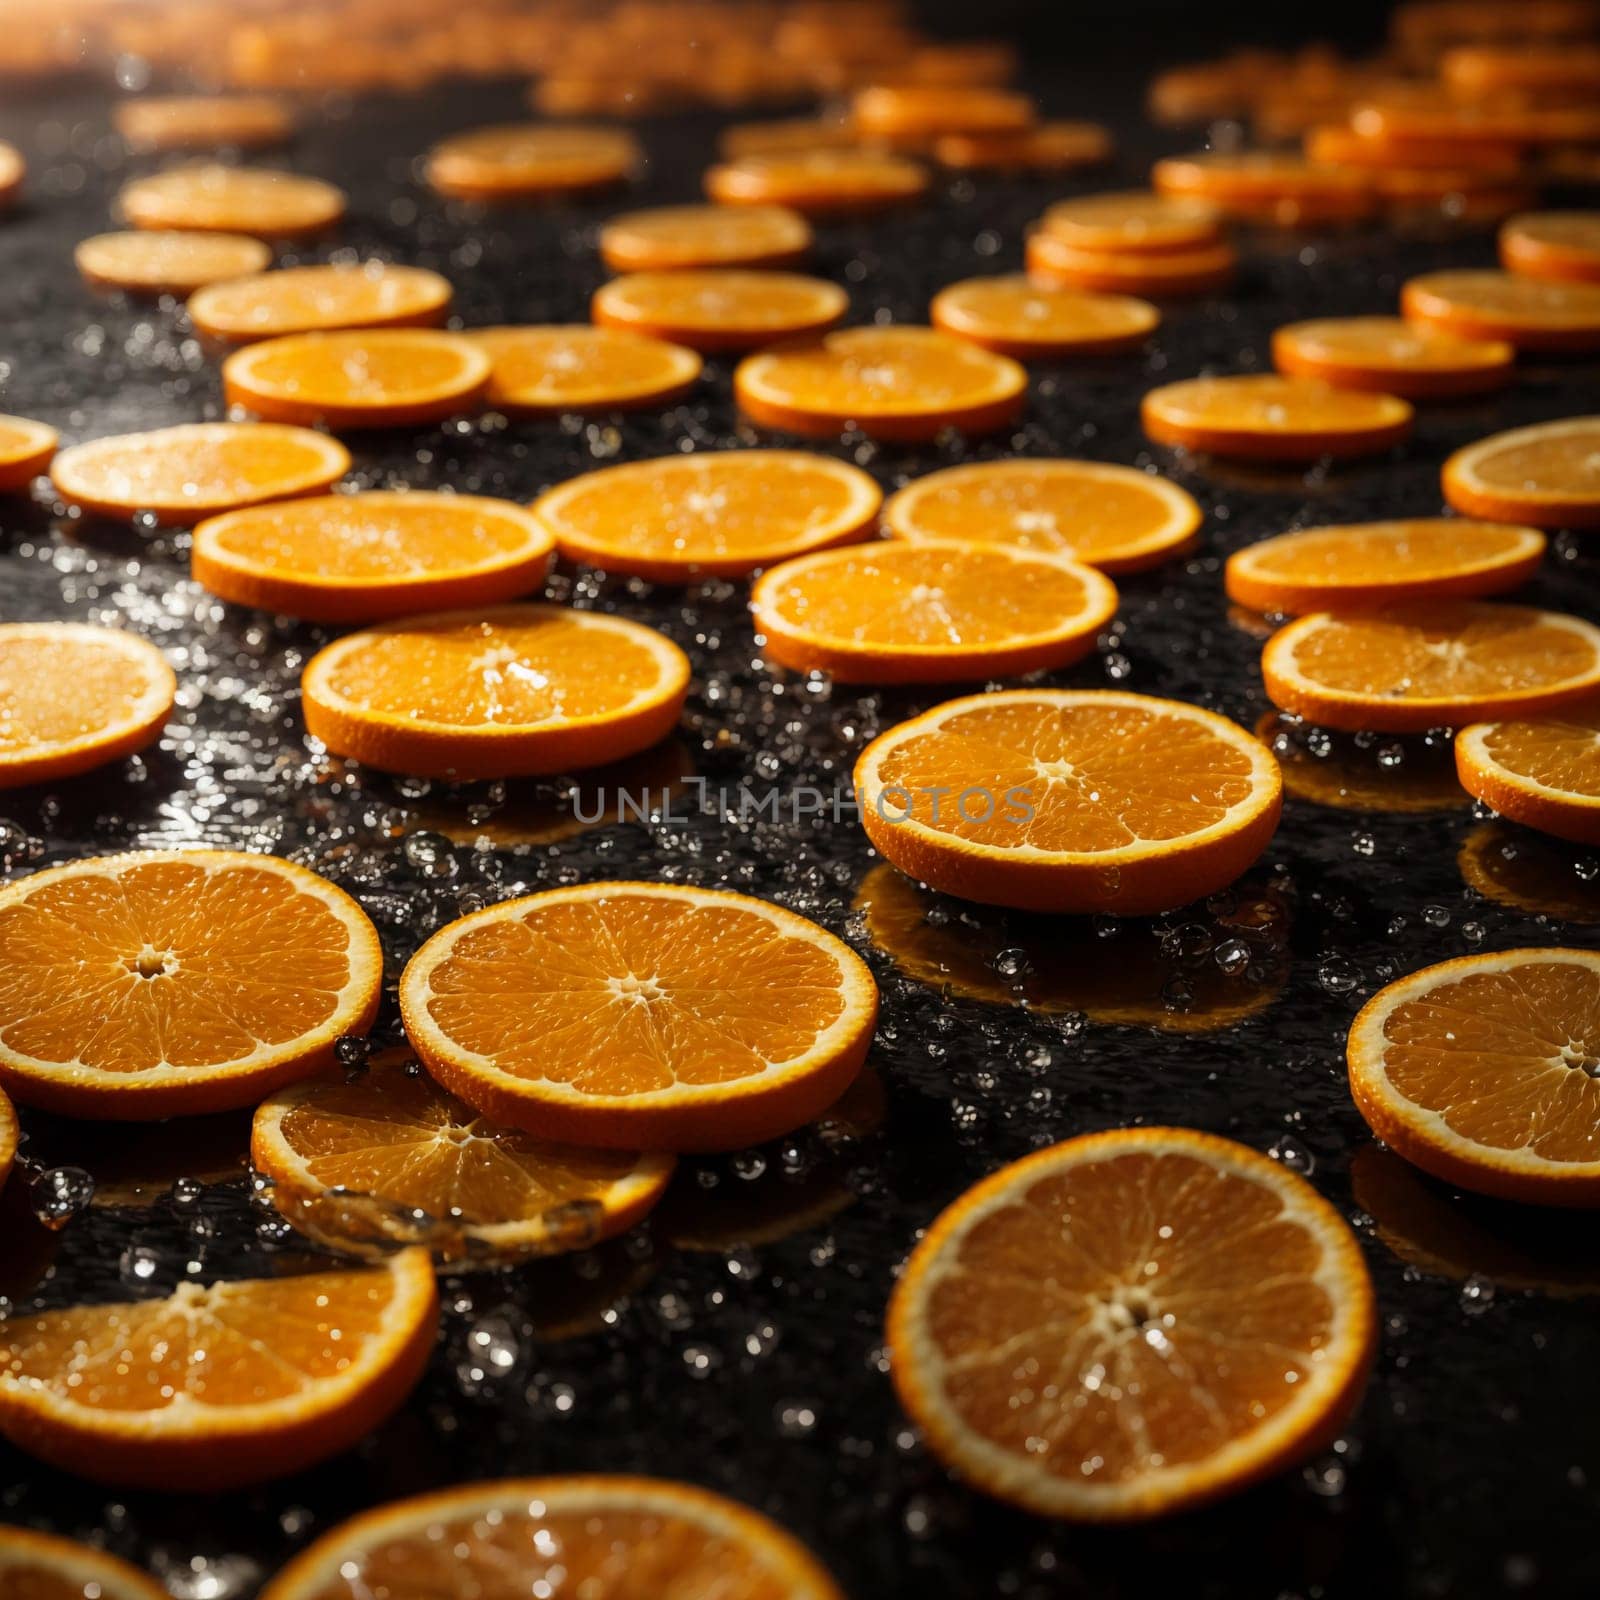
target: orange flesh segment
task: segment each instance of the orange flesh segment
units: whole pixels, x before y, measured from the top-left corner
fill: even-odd
[[[358,264],[288,268],[225,282],[201,290],[189,299],[188,311],[197,328],[211,336],[242,341],[310,331],[443,321],[453,293],[448,282],[432,271],[371,261]]]
[[[930,319],[935,325],[991,349],[1014,355],[1073,351],[1108,352],[1136,347],[1160,322],[1159,312],[1146,302],[1131,297],[1088,293],[1038,286],[1021,274],[964,280],[939,292],[931,304]]]
[[[812,230],[801,214],[780,206],[726,207],[709,205],[653,208],[612,217],[601,229],[600,251],[606,266],[618,272],[793,263],[803,258],[813,244]]]
[[[579,324],[471,329],[466,336],[489,356],[493,365],[486,399],[490,405],[508,410],[559,411],[586,408],[624,408],[672,400],[699,377],[704,363],[688,348],[623,329],[591,328]]]
[[[137,228],[236,232],[267,239],[297,238],[321,232],[343,216],[346,196],[336,187],[317,179],[269,170],[204,164],[174,169],[131,181],[121,192],[119,205],[128,222]]]
[[[824,280],[788,273],[718,269],[684,269],[633,273],[604,284],[593,297],[593,312],[596,322],[677,339],[705,349],[744,348],[831,326],[843,317],[850,303],[844,290]]]
[[[133,292],[185,294],[213,283],[263,271],[272,263],[271,249],[262,241],[243,234],[192,232],[133,231],[98,235],[78,243],[74,257],[81,273],[92,282]]]

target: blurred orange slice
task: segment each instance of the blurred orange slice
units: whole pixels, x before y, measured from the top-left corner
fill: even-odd
[[[1191,250],[1216,244],[1220,237],[1220,213],[1210,202],[1141,191],[1128,191],[1079,196],[1052,204],[1041,217],[1040,230],[1081,251],[1141,254]]]
[[[1356,169],[1312,164],[1293,152],[1264,150],[1223,151],[1213,150],[1159,159],[1152,169],[1152,183],[1157,192],[1172,198],[1204,200],[1230,216],[1288,226],[1310,226],[1360,220],[1372,213],[1374,197],[1366,174]]]
[[[434,146],[426,158],[425,177],[434,190],[450,197],[488,201],[559,196],[610,187],[627,181],[643,159],[636,139],[625,130],[569,123],[496,125],[453,136]]]
[[[1001,88],[906,84],[870,86],[857,92],[850,105],[850,120],[857,133],[871,138],[924,139],[946,133],[1000,133],[1029,129],[1035,119],[1035,108],[1028,96]]]
[[[0,492],[11,492],[27,488],[34,479],[46,471],[55,455],[58,442],[57,432],[47,425],[29,419],[0,414]]]
[[[0,209],[7,209],[15,204],[26,176],[26,162],[20,151],[8,142],[0,141]]]
[[[1045,122],[1027,130],[1012,132],[961,132],[941,134],[932,145],[933,158],[942,166],[963,171],[1057,173],[1098,166],[1112,159],[1116,146],[1110,131],[1101,124],[1083,121]]]
[[[372,262],[288,268],[237,278],[200,289],[188,299],[187,311],[197,331],[214,338],[239,343],[291,334],[335,329],[434,325],[444,321],[453,294],[450,284],[439,274],[420,268]]]
[[[347,200],[341,189],[314,178],[266,169],[234,167],[208,163],[182,166],[129,181],[120,192],[117,205],[129,225],[142,229],[241,233],[268,240],[296,240],[315,236],[333,226],[344,214]]]
[[[1160,312],[1149,303],[1132,297],[1081,292],[1038,285],[1022,274],[969,279],[950,285],[934,296],[929,310],[933,325],[987,349],[1023,359],[1112,354],[1138,348],[1160,322]]]
[[[106,1552],[66,1539],[17,1527],[0,1528],[0,1592],[15,1600],[131,1600],[170,1600],[169,1592],[138,1569]]]
[[[780,205],[808,216],[824,217],[873,213],[921,199],[929,187],[928,173],[919,163],[890,153],[865,150],[814,149],[746,156],[709,168],[703,184],[708,198],[724,206]]]
[[[1495,434],[1458,450],[1443,464],[1442,485],[1446,501],[1464,515],[1528,524],[1547,529],[1600,527],[1600,416],[1561,419]]]
[[[1402,286],[1401,307],[1405,318],[1468,339],[1506,341],[1520,351],[1583,352],[1600,349],[1600,284],[1552,282],[1485,269],[1459,269],[1430,273],[1409,280]]]
[[[263,271],[272,263],[272,251],[264,241],[242,234],[168,231],[131,231],[100,234],[84,240],[75,247],[74,258],[82,277],[95,287],[146,296],[173,295],[186,296],[206,285]]]
[[[1027,237],[1026,266],[1028,277],[1041,286],[1168,298],[1180,298],[1213,293],[1230,285],[1237,269],[1237,256],[1231,245],[1220,241],[1182,250],[1153,251],[1091,250],[1068,244],[1055,234],[1038,230]]]
[[[610,281],[595,292],[590,311],[597,324],[673,341],[703,352],[743,351],[832,327],[848,312],[849,298],[842,288],[825,280],[790,273],[724,269],[679,269],[670,271],[633,273]]]
[[[1529,213],[1510,219],[1499,232],[1500,259],[1508,271],[1527,277],[1559,282],[1600,283],[1600,213],[1587,211]]]
[[[1141,403],[1141,418],[1147,435],[1158,443],[1244,459],[1307,463],[1323,457],[1343,458],[1383,452],[1406,438],[1412,429],[1413,407],[1389,393],[1365,393],[1338,388],[1312,379],[1252,374],[1186,380],[1149,391]]]
[[[673,343],[623,329],[554,324],[469,329],[466,336],[490,357],[492,368],[486,399],[492,408],[515,416],[589,411],[625,411],[669,404],[686,394],[702,373],[703,363],[695,351]]]
[[[1511,378],[1515,349],[1503,340],[1465,339],[1399,318],[1381,317],[1326,318],[1277,328],[1272,337],[1273,362],[1283,374],[1323,380],[1338,387],[1392,394],[1415,400],[1483,393],[1501,387]]]
[[[601,227],[599,239],[600,258],[610,270],[621,273],[699,268],[774,268],[801,265],[814,243],[811,227],[800,213],[779,205],[746,206],[691,205],[654,208],[615,215]]]
[[[1463,787],[1502,816],[1560,838],[1600,846],[1600,720],[1580,710],[1545,721],[1511,721],[1474,724],[1462,730],[1455,741],[1458,774]]]
[[[271,95],[190,95],[182,96],[146,96],[117,104],[112,111],[112,124],[130,150],[145,152],[181,150],[254,149],[288,142],[295,130],[294,114],[286,101]]]

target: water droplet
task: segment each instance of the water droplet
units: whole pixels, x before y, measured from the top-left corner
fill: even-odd
[[[1269,1146],[1267,1152],[1270,1157],[1290,1170],[1308,1178],[1315,1170],[1316,1163],[1314,1155],[1296,1140],[1285,1136],[1277,1139]]]
[[[1347,958],[1340,956],[1330,956],[1323,959],[1318,969],[1318,980],[1325,991],[1336,996],[1351,993],[1360,983],[1360,974],[1354,963]]]
[[[458,865],[449,840],[436,832],[418,831],[407,836],[402,847],[404,857],[408,865],[421,876],[430,879],[449,879],[457,873]]]
[[[1460,1303],[1465,1313],[1470,1316],[1480,1316],[1489,1309],[1494,1300],[1495,1290],[1493,1282],[1480,1274],[1473,1274],[1465,1281],[1460,1292]]]
[[[64,1166],[41,1171],[34,1179],[29,1192],[31,1205],[38,1219],[53,1230],[63,1228],[78,1214],[91,1204],[95,1190],[95,1181],[90,1173],[80,1167]]]

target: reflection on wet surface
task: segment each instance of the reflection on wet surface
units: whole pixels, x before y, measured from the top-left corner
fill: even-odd
[[[1460,809],[1470,804],[1470,797],[1457,781],[1452,744],[1448,736],[1347,734],[1313,727],[1292,716],[1271,712],[1257,721],[1256,732],[1278,756],[1288,797],[1302,802],[1342,810],[1400,814]]]
[[[1600,923],[1600,852],[1497,820],[1476,826],[1461,844],[1457,862],[1464,882],[1479,894],[1503,906],[1534,915],[1582,925]]]

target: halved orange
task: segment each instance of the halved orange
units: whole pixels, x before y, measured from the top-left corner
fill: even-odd
[[[855,782],[862,824],[875,848],[908,875],[959,898],[1028,910],[1141,915],[1188,904],[1230,884],[1261,856],[1276,831],[1283,788],[1276,761],[1265,746],[1234,723],[1189,704],[1116,691],[1024,689],[954,699],[883,733],[857,759]]]
[[[604,284],[591,299],[591,315],[597,324],[669,340],[703,352],[743,351],[832,327],[844,317],[850,304],[845,290],[826,280],[774,270],[688,269],[632,273]]]
[[[349,453],[335,440],[308,429],[270,424],[202,423],[95,439],[63,450],[50,465],[53,485],[63,500],[99,515],[124,519],[148,512],[167,524],[187,527],[210,515],[243,506],[313,494],[325,490],[350,467]]]
[[[1254,150],[1232,151],[1213,150],[1159,159],[1152,168],[1152,183],[1157,192],[1175,198],[1204,200],[1231,216],[1289,226],[1321,224],[1362,220],[1373,212],[1372,189],[1364,173],[1349,168],[1314,164],[1292,151]]]
[[[131,151],[150,152],[180,150],[253,149],[287,142],[295,132],[295,116],[289,104],[278,96],[259,94],[223,95],[147,96],[117,104],[112,111],[113,126]]]
[[[1478,723],[1461,730],[1455,742],[1458,775],[1465,789],[1506,818],[1557,837],[1585,844],[1600,844],[1600,720],[1580,709],[1545,720]]]
[[[82,277],[95,287],[148,296],[187,295],[209,284],[262,271],[271,265],[273,251],[263,241],[245,234],[138,230],[102,234],[83,240],[75,247],[74,258]]]
[[[619,328],[553,324],[468,329],[466,336],[489,356],[492,367],[486,399],[491,408],[513,415],[541,415],[585,411],[625,411],[669,404],[687,393],[704,369],[698,353],[681,345]]]
[[[236,604],[317,622],[362,623],[473,604],[493,605],[528,594],[543,585],[554,541],[530,513],[508,502],[473,496],[417,491],[367,493],[325,496],[244,509],[206,520],[195,529],[191,557],[192,577],[210,592]]]
[[[1286,325],[1275,330],[1272,337],[1273,364],[1284,374],[1322,380],[1338,387],[1392,394],[1411,400],[1479,394],[1502,387],[1511,377],[1515,356],[1514,346],[1503,340],[1467,339],[1397,317],[1352,317],[1322,319]]]
[[[1028,277],[1041,285],[1172,298],[1210,294],[1231,284],[1239,262],[1233,247],[1222,240],[1185,250],[1139,251],[1085,249],[1064,242],[1058,235],[1039,229],[1029,235],[1024,252]]]
[[[509,1572],[530,1595],[625,1596],[629,1590],[666,1600],[676,1590],[687,1600],[844,1600],[827,1573],[802,1545],[766,1517],[703,1489],[658,1479],[580,1475],[556,1478],[508,1479],[456,1488],[393,1503],[340,1524],[291,1561],[262,1591],[262,1600],[341,1600],[428,1592],[496,1594]]]
[[[437,1338],[438,1296],[428,1252],[410,1248],[377,1267],[201,1285],[185,1281],[168,1297],[125,1303],[98,1303],[11,1317],[0,1327],[0,1433],[28,1454],[97,1482],[179,1492],[217,1491],[284,1477],[353,1447],[398,1409],[423,1372]]]
[[[434,190],[451,197],[486,201],[570,195],[626,183],[638,167],[643,157],[635,137],[623,129],[575,124],[508,124],[486,127],[451,137],[434,146],[426,158],[425,177]]]
[[[1185,490],[1153,474],[1106,463],[1031,458],[976,463],[940,470],[916,479],[888,499],[883,512],[884,530],[894,538],[917,540],[961,540],[1064,555],[1112,574],[1144,571],[1192,545],[1203,518],[1199,506]]]
[[[341,189],[312,177],[272,170],[206,163],[183,166],[131,180],[120,192],[117,204],[126,222],[139,229],[241,233],[268,240],[309,238],[329,229],[344,215],[347,200]]]
[[[13,1526],[0,1528],[0,1592],[17,1600],[171,1600],[169,1592],[137,1568],[101,1550],[63,1538]]]
[[[1600,416],[1559,419],[1493,435],[1458,450],[1447,459],[1441,472],[1445,500],[1464,515],[1521,523],[1549,529],[1600,527]]]
[[[328,1076],[282,1089],[256,1109],[251,1136],[251,1165],[272,1182],[272,1203],[293,1225],[320,1241],[362,1254],[393,1240],[425,1242],[443,1259],[491,1262],[588,1247],[633,1227],[663,1194],[675,1163],[670,1155],[593,1150],[547,1143],[487,1120],[433,1082],[403,1051],[352,1080]]]
[[[1600,955],[1585,950],[1520,949],[1460,958],[1423,969],[1380,990],[1354,1019],[1347,1044],[1350,1085],[1357,1107],[1377,1136],[1411,1163],[1459,1187],[1507,1199],[1561,1206],[1600,1207]]]
[[[993,544],[913,542],[895,540],[820,552],[775,566],[753,584],[750,604],[757,632],[765,637],[768,656],[794,671],[824,671],[840,682],[871,683],[960,682],[1059,669],[1083,658],[1093,648],[1097,632],[1115,613],[1119,599],[1113,584],[1098,571],[1060,556]]]
[[[1340,389],[1314,379],[1252,374],[1192,379],[1148,391],[1141,404],[1141,419],[1148,437],[1159,443],[1244,459],[1297,462],[1380,453],[1405,439],[1412,429],[1413,409],[1408,402],[1392,395]]]
[[[1083,121],[1057,121],[1014,132],[957,132],[941,134],[933,141],[932,154],[939,165],[958,170],[990,170],[1006,172],[1055,173],[1097,166],[1110,160],[1115,152],[1115,142],[1109,129],[1098,123]]]
[[[1459,269],[1430,273],[1408,280],[1401,289],[1401,307],[1404,317],[1462,337],[1506,341],[1520,351],[1579,353],[1600,349],[1600,284],[1553,282],[1486,269]]]
[[[860,469],[817,453],[777,450],[699,451],[609,467],[575,477],[541,495],[531,507],[568,559],[652,581],[682,583],[709,576],[742,577],[776,561],[867,536],[883,500],[875,481]]]
[[[814,244],[811,226],[799,212],[779,205],[721,206],[712,204],[660,207],[620,214],[609,219],[600,229],[599,246],[602,262],[615,273],[693,268],[773,268],[800,265]]]
[[[809,216],[861,215],[920,200],[930,186],[927,172],[919,163],[887,152],[827,148],[746,156],[708,168],[703,182],[710,200],[728,206],[781,205]]]
[[[736,369],[733,389],[742,412],[759,425],[805,435],[828,436],[852,426],[872,437],[901,443],[931,440],[949,429],[972,434],[993,433],[1018,418],[1026,400],[1027,374],[1017,362],[931,328],[887,325],[844,329],[747,357]]]
[[[546,1138],[608,1149],[733,1150],[790,1132],[825,1111],[853,1081],[871,1044],[878,994],[866,965],[837,937],[792,912],[747,896],[670,884],[621,882],[551,890],[494,906],[451,923],[422,947],[403,972],[399,994],[407,1035],[431,1074],[482,1113]]]
[[[188,315],[198,331],[213,338],[239,343],[290,334],[349,328],[432,326],[444,322],[454,291],[446,279],[430,270],[373,260],[359,263],[294,267],[242,277],[200,289],[187,302]]]
[[[320,423],[333,428],[373,428],[433,423],[474,407],[487,390],[493,364],[486,352],[460,334],[417,328],[383,328],[288,335],[250,344],[228,356],[221,366],[226,401],[268,420],[295,423]]]
[[[1246,1147],[1193,1129],[1121,1128],[1071,1139],[1014,1162],[972,1188],[939,1216],[915,1250],[890,1299],[888,1332],[895,1389],[936,1456],[979,1489],[1035,1513],[1084,1523],[1144,1520],[1214,1501],[1289,1467],[1332,1443],[1360,1401],[1376,1348],[1375,1294],[1358,1243],[1339,1212],[1294,1172]]]
[[[1191,250],[1216,244],[1220,237],[1221,212],[1208,201],[1141,191],[1122,191],[1074,197],[1051,205],[1040,219],[1039,230],[1060,240],[1062,244],[1081,251],[1141,254]]]
[[[1600,214],[1594,211],[1536,212],[1514,217],[1501,228],[1498,241],[1501,261],[1508,271],[1524,276],[1545,280],[1600,284]]]
[[[1341,612],[1369,609],[1394,602],[1447,597],[1475,597],[1512,591],[1532,578],[1543,558],[1547,541],[1536,529],[1450,518],[1430,518],[1318,527],[1275,536],[1234,552],[1225,564],[1225,589],[1232,600],[1261,612],[1291,615],[1314,611]]]
[[[82,860],[15,880],[0,888],[0,1081],[20,1102],[69,1115],[140,1121],[252,1105],[268,1090],[331,1066],[338,1037],[366,1033],[376,1014],[383,961],[375,929],[355,901],[328,881],[276,857],[228,851],[147,851]]]
[[[1159,324],[1160,312],[1147,302],[1127,296],[1089,293],[1037,285],[1023,274],[966,279],[936,293],[930,305],[930,323],[984,348],[1019,358],[1111,354],[1138,348]]]
[[[33,420],[9,415],[0,415],[0,492],[10,492],[27,488],[35,478],[48,469],[57,449],[58,437],[55,429]]]
[[[1413,732],[1483,720],[1554,713],[1592,696],[1600,687],[1600,629],[1573,616],[1496,602],[1444,599],[1391,605],[1370,613],[1339,617],[1317,612],[1303,617],[1275,633],[1263,651],[1262,668],[1267,694],[1276,705],[1321,726],[1356,731]]]
[[[334,753],[386,771],[458,781],[552,774],[614,761],[659,742],[678,724],[691,670],[682,650],[657,631],[613,616],[547,605],[523,604],[429,614],[346,636],[315,654],[302,675],[303,704],[308,732]]]
[[[69,778],[143,749],[158,738],[173,708],[177,681],[158,648],[141,637],[121,629],[55,622],[0,624],[0,790]]]
[[[1026,130],[1035,120],[1035,105],[1026,95],[1005,89],[980,86],[956,87],[940,84],[873,85],[860,90],[851,101],[850,120],[857,133],[873,138],[922,140],[950,132],[996,133]]]

